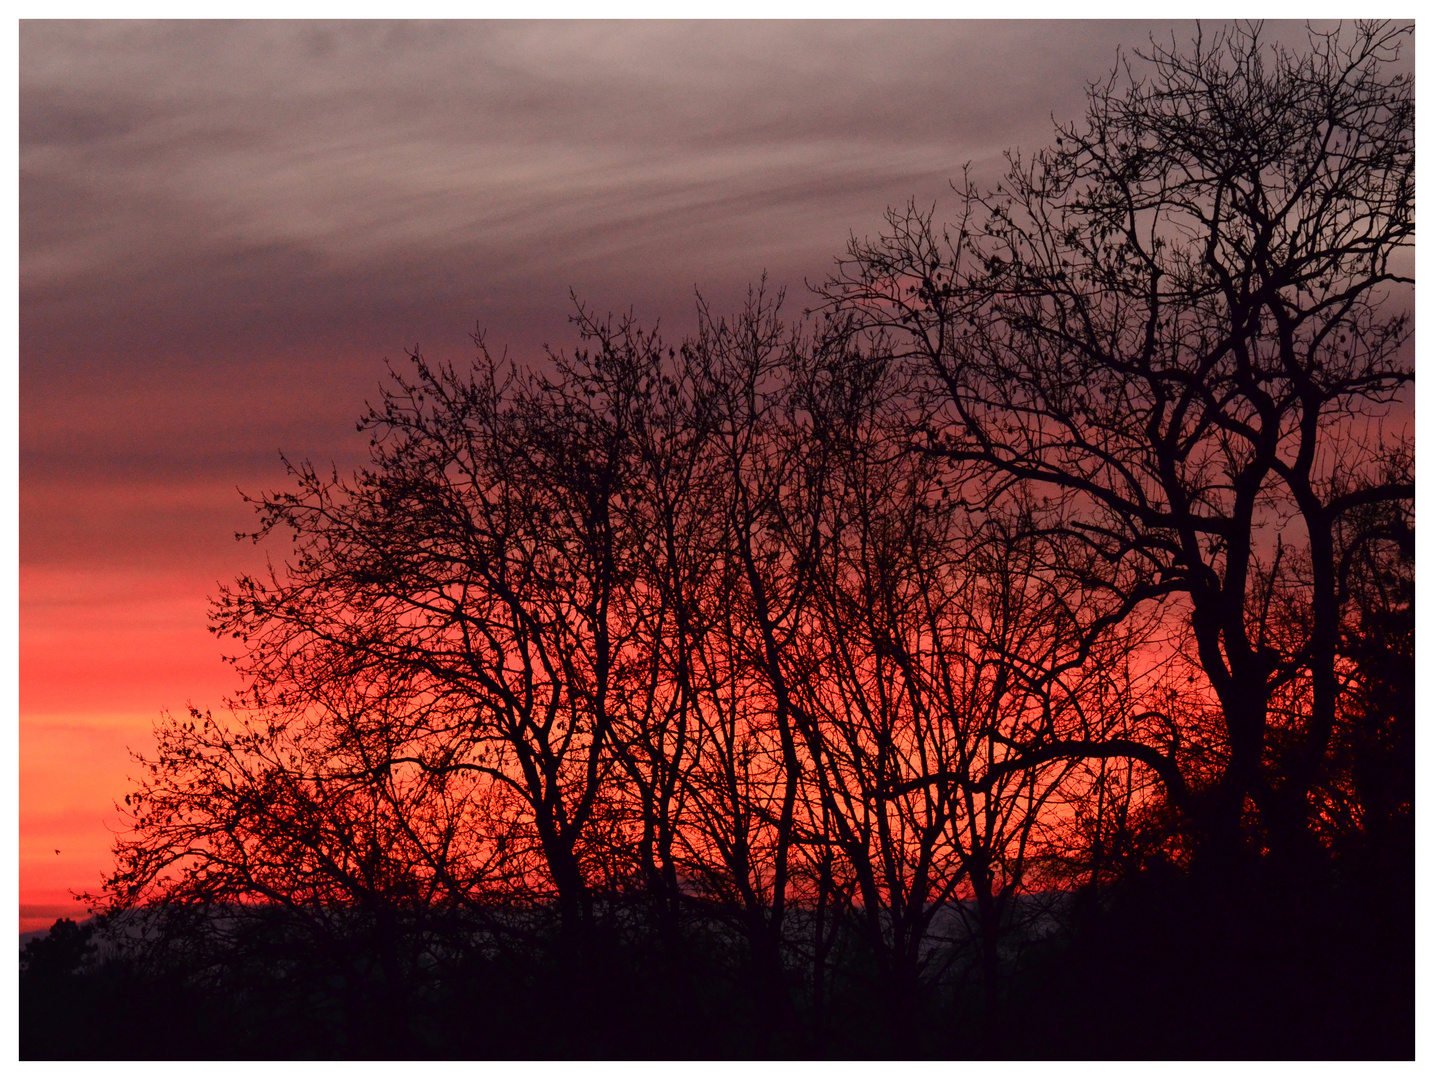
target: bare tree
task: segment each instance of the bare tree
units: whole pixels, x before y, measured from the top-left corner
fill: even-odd
[[[930,377],[933,401],[922,450],[967,469],[989,499],[1021,481],[1049,499],[1037,527],[1080,553],[1078,564],[1092,591],[1084,626],[1092,633],[1151,604],[1186,605],[1198,663],[1221,705],[1224,761],[1217,782],[1202,796],[1200,822],[1229,853],[1239,848],[1247,797],[1254,799],[1267,842],[1289,854],[1309,849],[1311,806],[1338,716],[1339,524],[1364,508],[1412,501],[1412,478],[1380,424],[1413,376],[1405,349],[1410,322],[1390,291],[1411,282],[1407,256],[1413,241],[1413,94],[1408,78],[1389,69],[1412,29],[1362,23],[1352,32],[1314,33],[1303,53],[1264,43],[1259,25],[1225,29],[1186,48],[1156,45],[1091,88],[1085,121],[1057,128],[1055,145],[1026,160],[1016,155],[994,192],[964,185],[956,223],[941,228],[916,210],[892,215],[890,236],[854,244],[824,291],[830,302],[890,331]],[[1272,641],[1267,596],[1291,589],[1304,594],[1310,622],[1298,641]],[[1271,697],[1296,678],[1309,681],[1309,707],[1285,718],[1272,738]]]
[[[784,954],[787,910],[795,896],[802,786],[805,768],[784,657],[792,649],[811,590],[811,560],[807,550],[792,551],[784,540],[796,533],[804,549],[817,542],[824,508],[820,463],[811,459],[793,408],[802,364],[814,344],[781,319],[782,294],[768,295],[764,283],[752,291],[742,312],[733,319],[716,317],[702,304],[697,335],[687,348],[713,415],[709,468],[722,500],[713,509],[721,523],[721,547],[711,552],[710,575],[721,591],[707,593],[706,637],[696,665],[706,750],[703,766],[693,774],[700,833],[709,858],[695,869],[715,895],[736,902],[760,991],[766,1021],[774,1037],[793,1028]]]

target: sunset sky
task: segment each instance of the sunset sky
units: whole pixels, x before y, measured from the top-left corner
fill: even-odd
[[[1110,71],[1118,44],[1139,47],[1153,34],[1188,39],[1192,25],[1113,22],[242,24],[24,22],[20,28],[20,929],[34,929],[81,910],[69,892],[99,885],[132,766],[126,749],[148,750],[151,724],[165,709],[216,708],[238,687],[206,625],[207,598],[237,573],[263,564],[265,550],[233,539],[253,518],[238,495],[283,484],[279,453],[353,468],[363,444],[353,423],[382,381],[384,365],[418,344],[430,358],[464,360],[475,323],[521,359],[572,345],[570,290],[597,310],[627,310],[678,335],[692,325],[694,289],[726,311],[765,270],[798,312],[851,234],[875,234],[888,204],[952,205],[948,183],[969,161],[977,178],[994,179],[1004,149],[1045,145],[1056,120],[1080,116],[1085,83]]]

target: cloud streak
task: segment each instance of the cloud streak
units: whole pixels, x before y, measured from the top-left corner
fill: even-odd
[[[26,24],[21,69],[22,287],[36,305],[62,304],[78,285],[108,293],[115,277],[216,276],[216,264],[245,259],[261,274],[266,251],[309,261],[316,278],[385,277],[419,258],[435,267],[477,260],[497,281],[523,284],[627,253],[696,278],[705,267],[689,248],[713,219],[725,221],[720,248],[703,252],[728,273],[752,247],[802,255],[844,231],[855,202],[871,217],[892,194],[932,193],[969,158],[990,159],[1018,135],[1043,135],[1049,112],[1073,113],[1084,78],[1113,55],[1111,26],[1055,35],[1038,24],[519,24],[438,25]]]

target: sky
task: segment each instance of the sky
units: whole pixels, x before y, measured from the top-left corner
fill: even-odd
[[[1118,48],[1191,33],[1193,24],[924,22],[660,23],[27,23],[19,26],[20,466],[20,930],[84,911],[70,893],[96,887],[106,869],[134,752],[152,748],[151,727],[165,710],[218,708],[239,685],[206,627],[207,598],[240,573],[263,565],[266,549],[234,540],[254,519],[240,495],[284,485],[279,453],[352,469],[364,445],[353,424],[383,382],[384,364],[418,345],[430,359],[466,360],[475,326],[524,361],[573,344],[571,295],[602,312],[627,310],[678,335],[692,326],[696,289],[719,311],[730,310],[764,271],[797,311],[852,235],[876,235],[888,205],[954,205],[949,183],[968,162],[977,178],[996,178],[1003,150],[1044,146],[1056,121],[1080,116],[1086,83],[1110,71]]]

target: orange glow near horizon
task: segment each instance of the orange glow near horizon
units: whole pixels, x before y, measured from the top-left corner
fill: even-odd
[[[130,789],[131,751],[148,752],[153,748],[152,726],[164,710],[181,711],[190,702],[215,707],[237,687],[234,674],[220,659],[221,644],[205,630],[206,596],[214,591],[214,580],[200,571],[137,570],[130,572],[21,567],[19,775],[19,932],[47,928],[56,918],[84,916],[85,908],[72,894],[99,887],[101,876],[112,868],[111,846],[120,821],[114,807]]]

